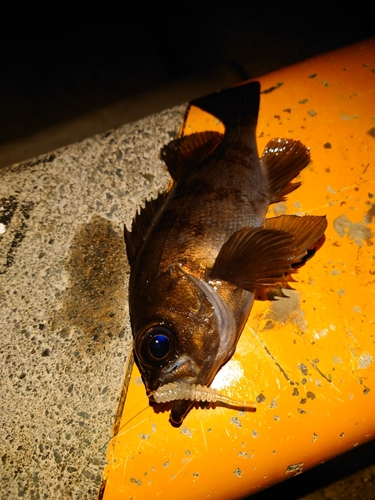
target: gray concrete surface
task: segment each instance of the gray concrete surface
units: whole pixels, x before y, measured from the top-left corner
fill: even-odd
[[[180,124],[184,107],[170,110],[23,163],[2,170],[0,188],[0,292],[1,314],[0,412],[1,424],[0,442],[1,470],[0,496],[1,500],[19,498],[94,499],[99,487],[112,425],[116,412],[127,360],[131,349],[131,335],[128,318],[127,291],[128,267],[123,239],[123,224],[130,222],[140,202],[166,185],[169,176],[158,158],[160,146],[174,137]]]

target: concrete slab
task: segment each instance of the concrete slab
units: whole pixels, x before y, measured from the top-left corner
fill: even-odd
[[[1,477],[0,498],[55,498],[91,499],[96,497],[103,471],[107,446],[117,408],[126,362],[132,347],[131,333],[128,321],[127,284],[129,270],[123,238],[123,225],[130,222],[140,202],[165,186],[169,178],[158,157],[160,147],[176,135],[185,106],[172,109],[26,162],[2,170],[0,188],[0,322],[2,342],[0,348],[1,403],[0,410],[2,430],[0,434]]]

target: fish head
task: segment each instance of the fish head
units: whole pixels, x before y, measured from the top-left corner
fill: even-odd
[[[149,397],[161,386],[174,382],[182,382],[192,385],[210,385],[219,369],[234,352],[236,337],[236,330],[234,318],[228,306],[217,290],[204,280],[191,274],[177,264],[169,267],[169,269],[158,274],[154,280],[149,282],[142,292],[130,296],[131,315],[135,344],[136,359]],[[195,402],[175,399],[172,403],[171,421],[179,425]]]

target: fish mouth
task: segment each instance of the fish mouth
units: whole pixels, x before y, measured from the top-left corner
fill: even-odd
[[[181,425],[184,419],[188,413],[195,403],[194,401],[186,400],[173,400],[170,416],[170,421],[173,426],[178,427]]]

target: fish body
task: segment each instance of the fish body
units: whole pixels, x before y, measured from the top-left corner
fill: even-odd
[[[270,141],[261,159],[258,154],[256,140],[256,126],[259,108],[260,86],[257,81],[199,99],[191,103],[219,118],[225,125],[224,135],[209,131],[176,139],[163,148],[161,154],[174,181],[172,188],[146,204],[136,216],[130,232],[125,227],[125,237],[131,270],[129,289],[129,303],[136,358],[149,396],[165,385],[175,382],[192,386],[209,386],[219,370],[232,356],[255,299],[283,296],[281,288],[287,288],[293,272],[301,265],[322,239],[326,224],[325,217],[307,217],[285,216],[265,220],[269,204],[282,200],[300,184],[290,182],[309,162],[309,151],[299,142],[280,139]],[[171,422],[178,426],[195,402],[176,398],[172,403]]]

